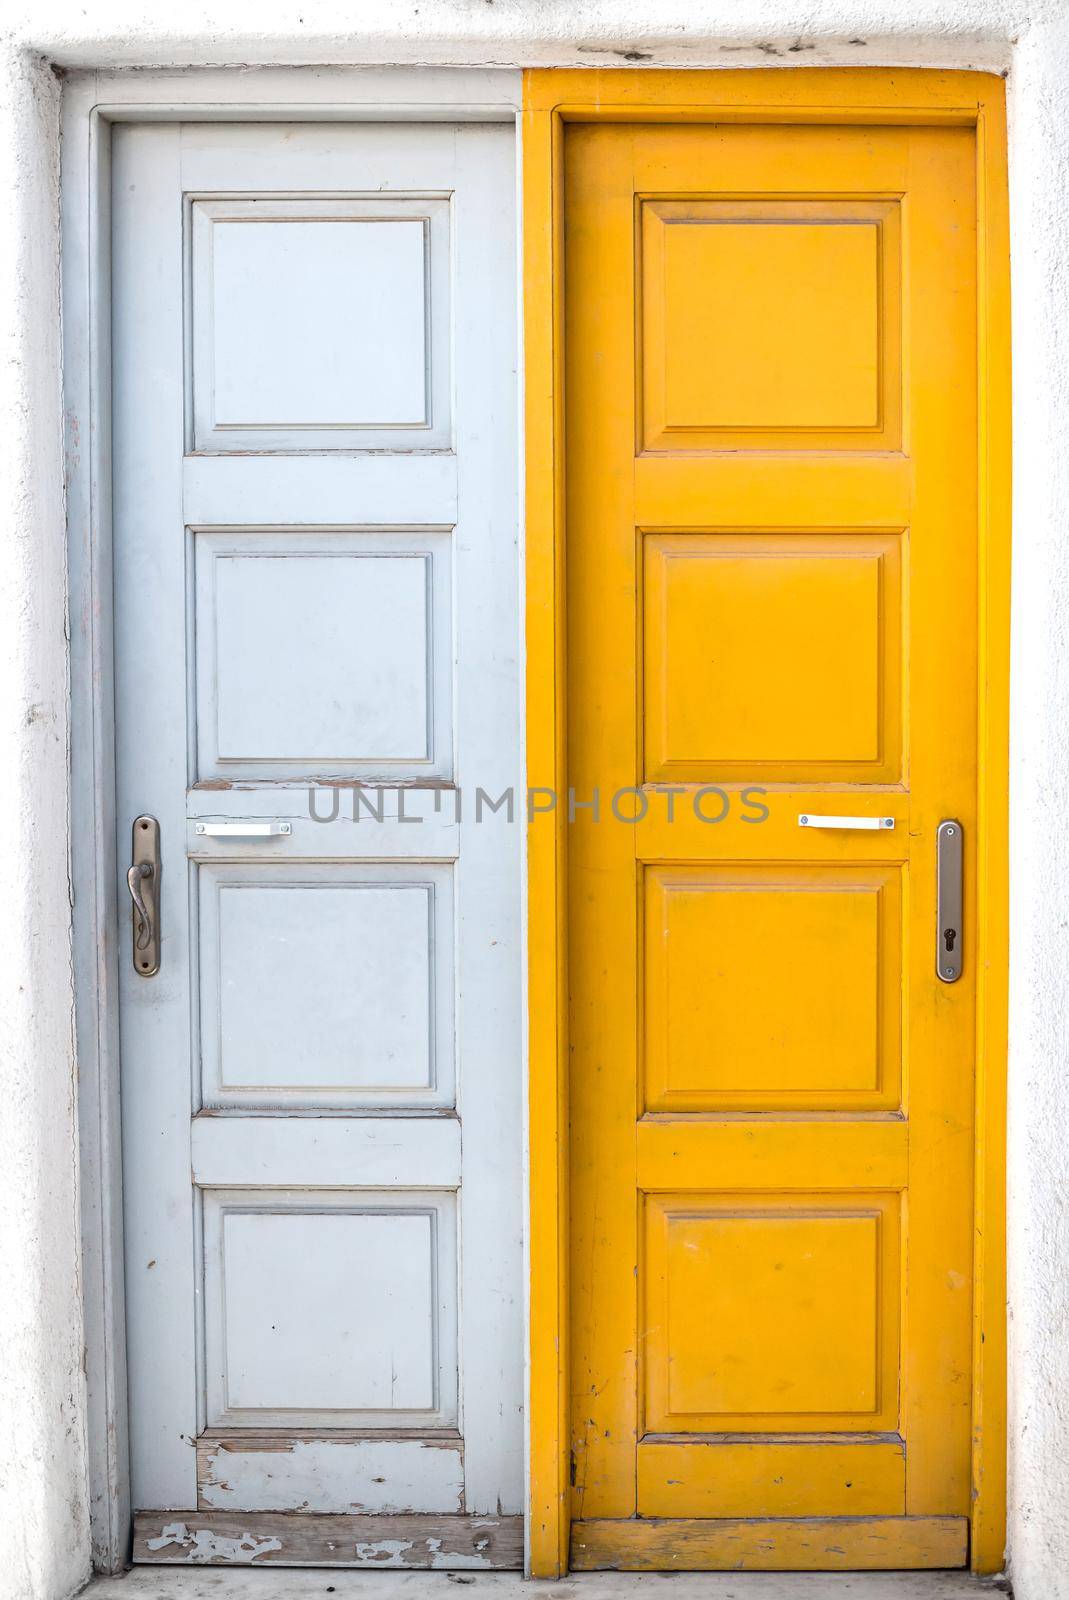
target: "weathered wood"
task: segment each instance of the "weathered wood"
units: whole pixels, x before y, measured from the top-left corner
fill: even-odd
[[[968,1523],[965,1517],[884,1517],[880,1518],[589,1520],[572,1523],[570,1564],[573,1570],[810,1570],[876,1570],[896,1568],[951,1568],[965,1566],[968,1553]]]
[[[243,1512],[283,1512],[304,1508],[327,1514],[457,1514],[464,1509],[464,1447],[458,1435],[442,1438],[436,1436],[308,1434],[300,1436],[253,1434],[197,1439],[198,1509]]]
[[[523,1518],[420,1515],[321,1515],[305,1513],[137,1512],[134,1521],[133,1558],[134,1564],[261,1565],[413,1569],[520,1569],[523,1561]]]

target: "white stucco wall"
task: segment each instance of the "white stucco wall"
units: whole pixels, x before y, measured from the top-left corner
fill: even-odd
[[[0,575],[0,1067],[0,1242],[7,1280],[0,1302],[0,1593],[24,1600],[65,1600],[88,1575],[85,1410],[80,1327],[68,896],[63,524],[57,299],[57,83],[48,63],[74,67],[360,63],[530,64],[722,66],[911,64],[1010,69],[1014,322],[1015,448],[1010,1135],[1011,1568],[1019,1600],[1069,1598],[1069,961],[1069,393],[1069,0],[560,0],[242,0],[161,8],[119,0],[18,0],[0,24]]]
[[[76,1190],[70,915],[67,863],[67,691],[57,212],[58,166],[55,132],[59,93],[53,73],[7,50],[0,59],[0,206],[7,221],[0,233],[0,305],[4,310],[0,372],[0,1163],[0,1531],[0,1594],[66,1597],[85,1578],[88,1544]]]
[[[1009,1386],[1011,1437],[1010,1550],[1016,1594],[1023,1600],[1069,1595],[1069,1138],[1069,934],[1069,437],[1069,10],[1056,23],[1023,31],[1015,56],[1012,86],[1011,182],[1014,363],[1014,513],[1011,765],[1011,936],[1009,1188]]]

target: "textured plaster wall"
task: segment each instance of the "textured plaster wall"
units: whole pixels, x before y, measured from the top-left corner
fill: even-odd
[[[169,9],[123,0],[106,0],[91,7],[65,0],[14,1],[6,25],[15,39],[66,66],[321,63],[429,63],[508,66],[538,64],[613,65],[621,60],[685,66],[862,62],[929,64],[933,59],[964,65],[1006,56],[1006,44],[1032,20],[1057,13],[1060,0],[746,0],[312,0],[301,6],[286,0],[231,0],[230,4],[191,3]]]
[[[69,943],[63,525],[57,276],[57,82],[49,64],[67,68],[378,63],[750,66],[918,64],[1009,69],[1014,293],[1015,487],[1010,1148],[1011,1453],[1010,1558],[1018,1600],[1069,1599],[1069,815],[1069,0],[552,0],[243,0],[162,8],[116,0],[40,0],[10,5],[0,26],[0,1022],[0,1236],[5,1282],[0,1298],[0,1595],[27,1600],[66,1600],[88,1573]]]
[[[55,132],[59,85],[50,71],[8,50],[0,59],[0,271],[0,594],[0,1263],[0,1595],[63,1599],[85,1578],[88,1545],[76,1191],[70,919],[67,861],[67,696],[64,534],[59,374],[60,346],[57,235],[58,169]]]
[[[1012,262],[1014,305],[1014,508],[1011,809],[1011,987],[1009,1256],[1011,1475],[1010,1524],[1011,1568],[1019,1600],[1069,1596],[1069,944],[1069,7],[1058,21],[1023,32],[1016,54],[1012,84]]]

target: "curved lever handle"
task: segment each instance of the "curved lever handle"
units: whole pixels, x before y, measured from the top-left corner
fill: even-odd
[[[135,818],[132,830],[131,864],[125,877],[133,905],[131,916],[132,926],[132,955],[134,971],[140,978],[151,978],[159,971],[161,947],[161,874],[160,831],[157,819],[146,814]]]
[[[141,885],[144,880],[151,879],[153,875],[153,866],[149,863],[143,862],[131,866],[127,873],[127,884],[139,918],[139,927],[135,942],[136,949],[143,950],[150,944],[153,934],[152,917],[141,892]]]

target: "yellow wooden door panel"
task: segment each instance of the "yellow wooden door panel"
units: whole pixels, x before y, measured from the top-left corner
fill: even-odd
[[[804,1190],[811,1175],[818,1172],[824,1190],[874,1189],[905,1190],[909,1176],[909,1126],[899,1113],[844,1114],[835,1119],[803,1112],[785,1113],[759,1120],[741,1113],[682,1118],[672,1115],[646,1114],[636,1128],[635,1174],[639,1193],[646,1196],[684,1189],[701,1192],[713,1183],[744,1193],[773,1187]]]
[[[572,1525],[571,1564],[577,1570],[750,1570],[803,1571],[872,1570],[895,1568],[941,1569],[964,1566],[968,1555],[968,1520],[964,1517],[882,1517],[869,1518],[681,1519],[615,1521],[587,1520]]]
[[[901,385],[899,207],[895,202],[713,200],[641,201],[641,287],[643,403],[642,446],[647,450],[751,448],[897,448],[901,438]],[[700,363],[690,357],[696,343],[706,356]]]
[[[659,239],[660,295],[656,295],[660,327],[648,327],[644,356],[648,373],[659,376],[665,429],[668,434],[755,430],[874,429],[879,420],[879,258],[877,228],[851,215],[850,226],[837,226],[833,218],[801,222],[777,213],[759,226],[707,202],[673,206],[651,202],[643,207],[644,226]],[[710,352],[711,362],[700,366],[685,358],[690,340],[699,339]],[[647,242],[643,265],[653,279],[655,251]],[[692,285],[700,280],[704,294],[695,301]],[[842,319],[845,335],[834,338]]]
[[[899,871],[885,867],[830,872],[798,868],[648,867],[644,874],[643,1066],[646,1111],[897,1109],[901,1101],[901,939]]]
[[[823,1427],[870,1426],[880,1401],[877,1354],[882,1329],[895,1324],[885,1307],[879,1315],[877,1262],[882,1244],[875,1213],[798,1210],[796,1200],[771,1214],[741,1209],[735,1196],[730,1210],[714,1210],[705,1194],[697,1204],[692,1196],[678,1197],[671,1211],[651,1202],[645,1280],[646,1317],[640,1327],[646,1374],[644,1424],[651,1432],[712,1432],[732,1421],[763,1431],[781,1430],[815,1416]]]
[[[694,533],[643,537],[644,775],[646,782],[898,782],[902,772],[901,536],[862,534]]]
[[[912,474],[908,460],[896,453],[868,455],[844,451],[835,461],[835,472],[829,472],[827,457],[818,453],[775,454],[758,452],[641,454],[634,463],[634,512],[638,527],[723,528],[814,530],[880,528],[896,531],[908,525],[912,503]]]
[[[768,1516],[778,1518],[879,1516],[894,1506],[905,1512],[905,1448],[901,1440],[860,1434],[850,1439],[816,1434],[801,1438],[715,1437],[710,1440],[642,1439],[637,1450],[638,1496],[647,1516],[694,1519],[747,1517],[755,1503],[763,1506]]]
[[[564,145],[568,733],[571,1194],[573,1559],[577,1565],[897,1566],[962,1562],[969,1514],[973,967],[968,939],[962,980],[947,987],[935,975],[935,830],[946,816],[966,829],[966,901],[973,895],[976,806],[976,212],[971,128],[568,125]],[[839,834],[799,827],[813,813],[889,819],[893,826]]]
[[[644,785],[645,813],[631,828],[636,858],[644,864],[785,862],[797,856],[799,845],[799,816],[849,810],[851,816],[890,819],[893,828],[853,833],[849,838],[839,832],[811,829],[805,843],[805,862],[817,864],[908,864],[910,798],[898,785],[890,788],[833,785],[817,788],[708,782],[698,786],[676,784]]]
[[[643,1256],[640,1263],[640,1342],[643,1382],[641,1434],[756,1434],[877,1432],[895,1428],[898,1419],[899,1255],[899,1195],[848,1191],[832,1194],[687,1192],[646,1196]]]

